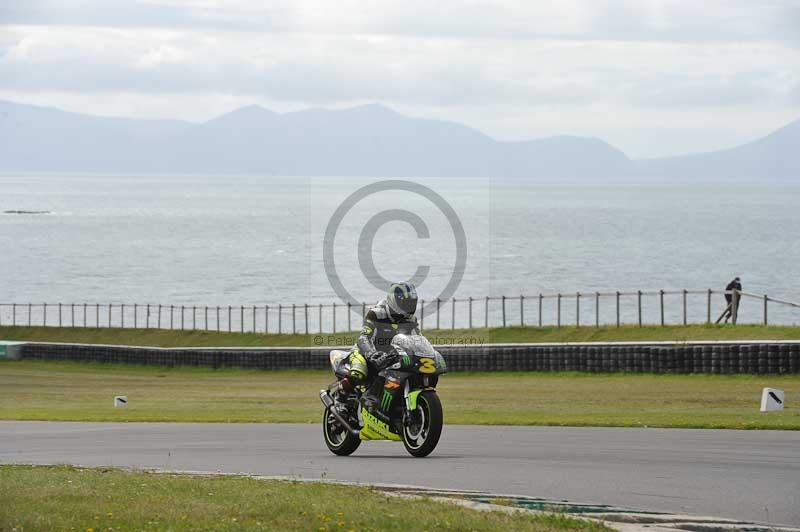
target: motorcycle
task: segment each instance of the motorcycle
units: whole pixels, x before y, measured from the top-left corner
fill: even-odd
[[[356,388],[343,400],[335,400],[332,392],[338,388],[338,382],[348,374],[350,351],[334,350],[330,351],[330,362],[337,380],[320,392],[320,398],[325,407],[322,423],[325,443],[331,452],[340,456],[350,455],[359,447],[362,441],[377,440],[402,441],[407,451],[414,457],[425,457],[433,451],[440,438],[443,422],[442,406],[435,389],[440,375],[446,373],[447,367],[444,359],[422,334],[400,334],[394,336],[390,347],[397,355],[397,362],[373,375],[372,380]],[[379,387],[384,388],[379,409],[373,408],[371,412],[365,405],[365,395],[370,386],[377,392]],[[402,388],[402,394],[389,391]]]

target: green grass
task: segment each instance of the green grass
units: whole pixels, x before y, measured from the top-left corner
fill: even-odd
[[[515,327],[482,329],[426,330],[425,334],[436,344],[448,343],[585,342],[634,341],[741,340],[800,340],[800,327],[787,326],[731,325],[646,326],[642,327],[628,325],[620,327]],[[158,346],[169,347],[228,347],[354,345],[358,333],[310,335],[235,333],[225,333],[205,331],[138,329],[27,327],[5,327],[0,327],[0,339],[9,340]]]
[[[576,520],[560,515],[535,515],[523,513],[481,512],[442,502],[425,499],[410,501],[400,500],[370,488],[314,483],[257,480],[243,477],[170,475],[109,469],[80,469],[71,467],[11,466],[0,466],[0,529],[12,531],[45,530],[115,531],[136,530],[274,530],[286,531],[457,530],[487,530],[553,531],[574,530],[600,532],[608,529],[597,523]]]
[[[568,425],[573,426],[646,426],[650,427],[800,429],[800,376],[759,376],[545,373],[511,372],[507,373],[454,373],[443,376],[438,386],[448,424]],[[110,421],[283,422],[318,423],[322,407],[316,392],[334,379],[330,372],[306,370],[268,371],[232,369],[172,368],[22,360],[0,362],[0,419]],[[765,385],[786,390],[786,409],[782,412],[763,414],[758,412],[761,390]],[[129,395],[129,408],[113,408],[113,395]]]

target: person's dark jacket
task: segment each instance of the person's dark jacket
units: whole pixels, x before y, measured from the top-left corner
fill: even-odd
[[[739,280],[735,279],[726,286],[725,291],[729,292],[733,290],[742,291],[742,286]],[[725,294],[726,301],[729,303],[732,301],[732,294]]]

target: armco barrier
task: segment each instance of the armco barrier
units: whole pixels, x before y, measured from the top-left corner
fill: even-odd
[[[441,346],[437,349],[444,355],[450,371],[564,371],[613,372],[749,374],[800,374],[800,341],[741,341],[736,342],[690,342],[616,343],[526,344],[490,344],[466,346]],[[17,346],[15,358],[172,366],[201,366],[217,368],[230,367],[268,369],[328,369],[328,348],[162,348],[79,344],[25,343]]]

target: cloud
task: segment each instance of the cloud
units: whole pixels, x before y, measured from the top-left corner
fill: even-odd
[[[794,102],[800,51],[770,43],[744,44],[715,43],[701,46],[686,44],[579,41],[531,41],[447,39],[432,40],[412,37],[379,37],[372,35],[269,35],[216,31],[197,32],[156,29],[140,30],[84,27],[79,29],[46,26],[15,28],[16,41],[0,60],[0,89],[13,90],[184,92],[206,91],[264,95],[274,100],[323,104],[360,100],[388,100],[431,105],[489,105],[498,101],[524,103],[528,105],[587,105],[604,101],[637,106],[734,105],[751,102],[782,105]]]
[[[797,44],[800,37],[800,8],[793,1],[769,0],[756,3],[743,0],[707,0],[701,3],[664,0],[563,0],[559,2],[530,2],[515,0],[440,1],[344,0],[334,3],[324,0],[271,0],[232,0],[221,2],[185,0],[28,0],[0,7],[0,20],[9,25],[52,25],[114,27],[186,28],[294,33],[400,35],[433,38],[566,39],[701,42],[782,41]]]
[[[285,109],[381,101],[417,116],[432,115],[486,127],[488,133],[501,138],[523,138],[553,133],[602,134],[657,121],[675,131],[674,146],[681,145],[689,127],[700,119],[716,123],[715,131],[730,129],[735,116],[764,117],[760,127],[772,126],[781,112],[788,122],[800,113],[800,6],[794,1],[708,0],[704,3],[654,0],[566,0],[559,2],[492,1],[424,2],[289,0],[26,0],[0,3],[0,93],[19,95],[28,101],[65,105],[77,111],[138,116],[164,111],[167,115],[203,119],[235,105],[257,102]],[[688,121],[684,127],[666,118],[671,115]]]

